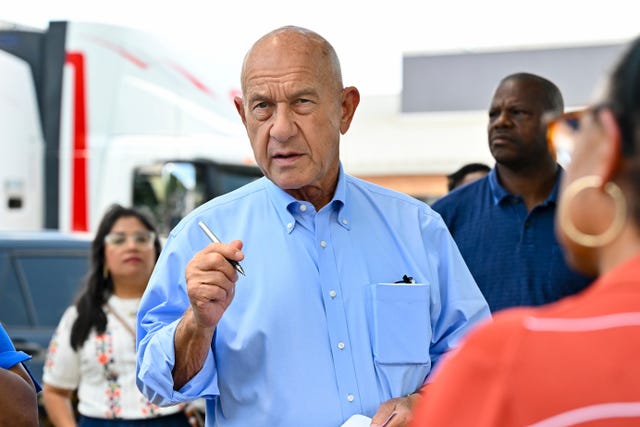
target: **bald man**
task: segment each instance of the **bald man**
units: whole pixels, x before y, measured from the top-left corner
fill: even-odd
[[[372,425],[405,426],[410,417],[411,409],[434,364],[473,326],[489,316],[488,308],[442,220],[426,205],[408,196],[367,183],[345,174],[339,159],[339,139],[349,128],[360,99],[357,88],[343,86],[339,62],[333,47],[317,33],[297,27],[283,27],[258,39],[245,57],[241,76],[242,96],[234,101],[264,177],[235,191],[212,200],[187,216],[170,234],[141,303],[138,321],[138,386],[153,402],[164,405],[206,397],[207,426],[338,427],[356,413],[372,417]],[[202,221],[211,226],[223,243],[211,244],[196,224]],[[240,262],[247,276],[240,275],[230,261]]]

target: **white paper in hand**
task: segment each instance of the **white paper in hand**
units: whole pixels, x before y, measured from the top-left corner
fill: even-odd
[[[371,418],[368,417],[363,415],[357,414],[352,416],[347,420],[347,421],[340,426],[341,427],[369,427],[371,423]]]

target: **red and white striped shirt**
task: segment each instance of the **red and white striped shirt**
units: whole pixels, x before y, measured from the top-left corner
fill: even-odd
[[[569,426],[640,426],[640,255],[605,274],[584,291],[553,304],[533,309],[516,308],[498,313],[491,322],[470,333],[462,345],[443,360],[423,393],[424,397],[416,410],[412,427],[467,426],[481,427],[494,426],[523,426],[546,427]]]

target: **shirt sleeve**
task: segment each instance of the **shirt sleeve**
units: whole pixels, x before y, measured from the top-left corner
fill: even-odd
[[[22,362],[31,359],[31,356],[21,351],[17,351],[13,343],[2,325],[0,323],[0,368],[9,369],[19,363],[22,363],[22,365],[30,377],[34,385],[37,393],[41,391],[41,384],[36,380],[28,366]]]
[[[71,329],[77,317],[76,307],[72,306],[66,310],[61,319],[50,342],[45,363],[43,370],[43,382],[53,386],[69,390],[73,390],[78,387],[80,379],[80,354],[71,347],[70,339]]]
[[[437,364],[442,355],[457,346],[463,336],[480,323],[491,318],[489,307],[471,274],[445,224],[438,213],[429,211],[423,227],[423,237],[429,262],[437,277],[437,286],[433,289],[437,296],[431,308],[432,324],[433,329],[430,356],[433,367]]]
[[[0,368],[8,369],[23,361],[31,359],[31,356],[21,351],[17,351],[10,338],[2,325],[0,325]]]
[[[509,416],[510,395],[514,393],[509,381],[514,363],[514,355],[518,346],[519,320],[513,318],[507,322],[487,323],[471,333],[458,348],[447,354],[433,374],[429,385],[425,386],[421,392],[423,396],[415,411],[411,427],[439,426],[460,427],[472,426],[479,427],[498,427],[511,424]]]
[[[190,401],[200,397],[212,397],[219,394],[214,359],[212,349],[208,354],[201,371],[179,390],[174,390],[172,372],[175,362],[174,336],[178,323],[189,305],[184,276],[184,270],[193,252],[188,242],[190,238],[186,230],[185,235],[181,239],[172,234],[165,245],[143,296],[138,314],[137,335],[137,368],[136,382],[139,389],[152,403],[163,406]],[[197,231],[198,227],[192,227]]]

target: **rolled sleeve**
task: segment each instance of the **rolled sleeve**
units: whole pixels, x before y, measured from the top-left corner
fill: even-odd
[[[138,388],[151,402],[160,406],[166,406],[191,401],[197,398],[212,398],[219,393],[215,372],[213,354],[210,350],[200,372],[195,376],[179,390],[175,391],[172,372],[175,362],[174,336],[180,319],[157,331],[153,335],[148,335],[141,341],[138,356],[137,376],[136,380]]]

